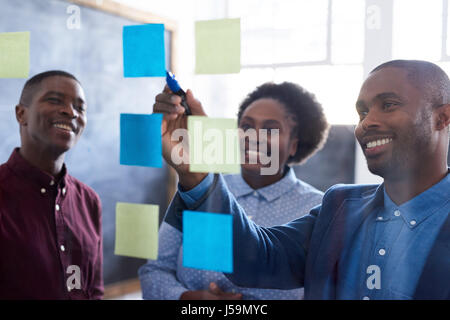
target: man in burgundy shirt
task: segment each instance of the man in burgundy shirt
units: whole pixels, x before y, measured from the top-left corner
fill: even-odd
[[[97,194],[90,188],[68,174],[64,161],[65,153],[76,144],[83,131],[87,121],[84,92],[78,80],[71,74],[61,71],[49,71],[37,75],[27,81],[23,89],[19,104],[15,107],[16,117],[20,127],[21,147],[14,150],[8,161],[0,166],[0,299],[101,299],[103,295],[102,263],[101,204]]]

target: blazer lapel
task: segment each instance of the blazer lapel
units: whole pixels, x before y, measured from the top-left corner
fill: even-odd
[[[441,229],[428,257],[420,278],[414,295],[414,299],[427,300],[450,299],[450,278],[448,275],[450,271],[450,214]]]

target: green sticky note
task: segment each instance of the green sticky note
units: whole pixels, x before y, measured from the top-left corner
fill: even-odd
[[[115,254],[132,257],[157,260],[158,244],[159,209],[158,205],[138,204],[119,202],[116,205],[116,227],[115,250]]]
[[[0,33],[0,78],[28,78],[30,65],[30,32],[12,32],[8,33]]]
[[[219,20],[196,21],[195,25],[196,49],[196,74],[216,74],[239,73],[241,65],[240,58],[241,45],[240,44],[240,19],[223,19]]]
[[[197,172],[228,173],[240,173],[240,154],[238,128],[236,119],[212,118],[201,116],[188,116],[189,151],[189,156],[190,172]]]

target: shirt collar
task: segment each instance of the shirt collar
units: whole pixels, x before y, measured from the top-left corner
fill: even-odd
[[[67,172],[65,164],[63,164],[61,178],[57,182],[53,176],[39,169],[31,164],[20,155],[19,148],[15,148],[7,162],[7,166],[17,175],[23,178],[37,183],[40,187],[45,186],[50,186],[59,185],[62,187],[66,187]]]
[[[431,187],[415,197],[399,206],[396,205],[389,197],[384,189],[384,201],[385,213],[391,218],[398,209],[399,215],[410,228],[416,227],[434,213],[436,212],[449,201],[449,195],[448,190],[450,190],[450,169],[446,176],[440,181]]]
[[[230,189],[236,198],[244,196],[251,194],[255,192],[262,196],[266,200],[270,202],[278,198],[287,192],[293,189],[297,182],[297,178],[293,169],[287,166],[287,172],[284,177],[275,183],[259,189],[254,189],[249,186],[245,181],[240,174],[231,176],[229,180],[232,184],[232,188]]]

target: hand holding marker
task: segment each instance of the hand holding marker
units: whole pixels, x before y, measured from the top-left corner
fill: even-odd
[[[166,82],[171,91],[175,94],[181,97],[182,99],[181,105],[185,108],[185,114],[188,115],[192,115],[191,111],[186,102],[186,94],[184,91],[179,85],[174,75],[170,72],[166,71]]]

